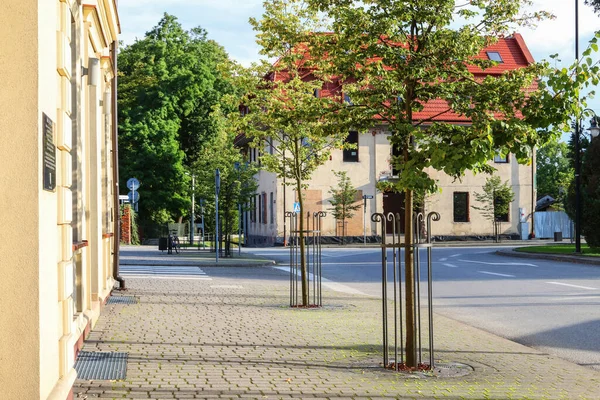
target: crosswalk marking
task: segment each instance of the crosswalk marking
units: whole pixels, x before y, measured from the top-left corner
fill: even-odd
[[[190,266],[166,266],[144,265],[121,265],[119,268],[119,272],[123,277],[132,278],[163,279],[176,279],[199,280],[212,280],[203,270],[198,267]]]

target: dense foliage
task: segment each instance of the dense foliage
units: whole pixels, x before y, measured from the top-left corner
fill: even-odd
[[[541,147],[536,153],[536,186],[538,199],[544,196],[549,195],[556,200],[554,207],[563,208],[567,192],[574,175],[573,163],[569,157],[570,149],[567,143],[556,140],[552,140]]]
[[[591,141],[583,157],[581,173],[582,214],[582,222],[581,231],[588,245],[592,248],[600,248],[600,146],[600,139],[596,138]]]
[[[147,228],[150,224],[161,224],[178,219],[190,211],[190,176],[184,173],[197,160],[201,149],[216,133],[216,124],[210,116],[214,105],[218,104],[223,94],[233,92],[231,84],[218,73],[218,65],[228,60],[227,55],[219,45],[207,39],[205,30],[195,28],[189,31],[184,30],[175,17],[165,14],[161,21],[142,38],[122,49],[119,55],[119,131],[121,187],[125,190],[125,182],[132,177],[138,178],[141,184],[139,208],[141,225]]]

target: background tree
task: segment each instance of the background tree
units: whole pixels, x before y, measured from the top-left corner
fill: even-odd
[[[329,192],[333,198],[328,202],[333,206],[329,209],[335,219],[342,222],[342,245],[344,242],[344,238],[346,235],[346,228],[345,223],[346,219],[351,219],[355,214],[355,212],[361,208],[361,204],[357,202],[356,196],[358,191],[353,185],[346,171],[333,171],[334,175],[338,178],[338,183],[337,187],[332,187]]]
[[[257,42],[261,49],[260,53],[270,60],[277,60],[274,65],[266,61],[238,71],[237,82],[244,95],[232,100],[249,108],[249,113],[241,118],[237,112],[230,115],[237,121],[237,132],[242,132],[252,140],[252,145],[260,150],[262,168],[286,179],[286,184],[294,188],[298,196],[301,216],[305,214],[304,195],[307,181],[316,168],[328,160],[331,149],[344,148],[344,140],[349,132],[348,123],[332,121],[326,117],[343,107],[338,99],[318,95],[323,83],[313,78],[312,71],[303,64],[306,39],[321,27],[318,14],[313,10],[302,6],[302,1],[289,0],[264,2],[265,11],[261,20],[251,19],[251,23],[257,32]],[[308,275],[304,247],[304,218],[299,218],[300,267],[302,280],[302,305],[309,305],[308,288]]]
[[[574,168],[569,155],[571,151],[568,144],[555,139],[550,141],[537,150],[536,155],[536,174],[537,196],[538,199],[546,195],[549,195],[558,201],[554,204],[559,208],[564,208],[567,192],[574,175]]]
[[[247,163],[240,151],[234,145],[235,134],[226,117],[222,115],[222,111],[218,106],[212,115],[216,122],[216,134],[210,141],[206,142],[192,168],[193,173],[196,174],[198,184],[196,196],[205,200],[205,229],[216,233],[215,181],[215,171],[218,167],[220,173],[219,214],[220,225],[219,234],[225,237],[225,251],[227,255],[231,255],[231,235],[237,231],[240,217],[238,210],[238,204],[242,205],[242,212],[247,211],[252,198],[256,193],[257,183],[254,176],[258,170],[257,165],[253,163]]]
[[[474,194],[475,200],[482,204],[479,206],[474,205],[471,207],[479,211],[480,211],[485,218],[492,222],[495,228],[495,222],[504,220],[509,215],[510,209],[510,205],[514,199],[514,193],[507,180],[503,184],[499,176],[493,176],[488,178],[482,188],[483,192]]]
[[[600,139],[593,138],[583,156],[581,174],[582,213],[582,224],[581,231],[588,245],[593,248],[600,248],[600,146]]]
[[[543,12],[523,13],[521,7],[531,1],[473,1],[457,4],[454,0],[415,0],[408,2],[377,0],[358,2],[343,0],[306,0],[310,5],[316,7],[331,24],[330,34],[311,36],[311,61],[323,77],[337,76],[343,85],[342,89],[352,100],[350,120],[358,127],[372,126],[374,120],[384,122],[391,134],[391,144],[400,150],[400,155],[392,160],[398,175],[396,190],[405,193],[405,250],[406,279],[407,363],[411,368],[416,366],[415,336],[412,332],[414,316],[412,226],[413,192],[435,192],[436,182],[427,172],[433,169],[459,179],[467,170],[492,173],[493,168],[489,163],[497,151],[514,154],[519,162],[528,162],[532,148],[546,142],[553,134],[550,125],[563,129],[569,118],[580,110],[579,89],[597,78],[598,68],[590,63],[582,63],[575,75],[574,69],[550,70],[548,63],[538,63],[497,76],[474,75],[474,66],[484,70],[493,66],[495,62],[479,58],[481,51],[500,37],[510,35],[516,27],[530,24],[549,15]],[[431,118],[415,119],[415,114],[433,99],[446,107]],[[471,121],[471,125],[457,125],[444,122],[443,114],[448,112],[464,116]],[[456,30],[451,27],[458,17],[465,22]]]
[[[206,32],[200,28],[185,31],[174,16],[165,14],[161,21],[140,40],[122,49],[119,56],[119,114],[121,187],[125,187],[126,179],[136,177],[141,181],[140,224],[147,231],[152,226],[181,218],[190,208],[189,188],[191,179],[184,174],[197,158],[202,145],[215,135],[215,124],[210,115],[213,106],[218,103],[223,94],[232,92],[233,87],[217,70],[217,65],[227,60],[227,55],[221,47],[206,38]]]
[[[594,8],[594,12],[599,13],[600,13],[600,0],[585,0],[585,4],[592,6]]]

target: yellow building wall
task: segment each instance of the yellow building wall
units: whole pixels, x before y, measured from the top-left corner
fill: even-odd
[[[38,45],[39,35],[37,29],[38,2],[33,0],[2,3],[0,15],[0,36],[2,43],[0,54],[0,75],[2,79],[0,86],[0,211],[0,269],[4,277],[0,281],[0,360],[0,399],[34,399],[39,397],[40,373],[39,331],[40,319],[40,286],[39,261],[43,256],[39,247],[42,229],[39,225],[41,187],[39,170],[40,136],[39,126],[41,117],[37,104],[39,75],[38,62]]]
[[[0,282],[0,399],[66,399],[77,375],[73,368],[76,350],[84,335],[97,320],[101,307],[113,286],[111,247],[113,241],[111,224],[107,222],[112,212],[112,167],[110,157],[110,109],[99,105],[110,88],[113,75],[109,47],[119,33],[115,0],[83,0],[82,4],[74,0],[24,0],[2,3],[0,14],[0,77],[0,217],[0,269],[4,275]],[[56,147],[56,188],[52,191],[43,190],[44,114],[52,121],[53,142]],[[87,66],[89,57],[103,59],[97,85],[90,90],[86,78],[82,78],[81,65]],[[74,244],[72,222],[74,212],[82,218],[80,235]],[[92,105],[98,118],[90,125],[85,105]],[[78,148],[72,148],[74,135],[78,135]],[[73,173],[79,186],[75,194]],[[86,245],[93,241],[93,251]],[[79,302],[75,308],[74,295]],[[79,195],[74,203],[72,195]],[[74,285],[76,274],[79,285]],[[72,118],[79,122],[73,126]]]

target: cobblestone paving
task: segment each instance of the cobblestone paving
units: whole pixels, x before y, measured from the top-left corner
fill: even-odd
[[[393,399],[600,399],[600,373],[556,358],[438,315],[435,319],[435,359],[440,362],[457,362],[471,365],[475,370],[467,376],[456,378],[417,377],[408,374],[386,371],[381,368],[381,305],[378,299],[329,291],[324,292],[324,307],[320,309],[290,309],[287,275],[266,267],[202,267],[213,281],[129,279],[127,292],[118,295],[136,296],[140,302],[132,305],[118,304],[105,306],[99,321],[85,343],[84,351],[116,351],[129,353],[127,379],[120,381],[76,381],[74,389],[75,399],[187,399],[191,398],[212,399]]]

